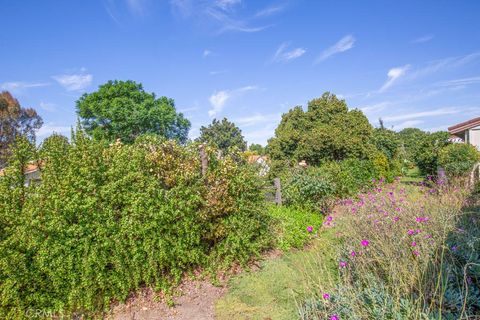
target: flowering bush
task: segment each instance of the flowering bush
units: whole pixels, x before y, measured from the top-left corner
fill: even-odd
[[[466,203],[468,192],[462,187],[438,185],[434,188],[425,186],[418,189],[411,187],[407,189],[399,183],[389,185],[377,184],[373,190],[354,199],[345,200],[340,208],[335,226],[343,244],[338,247],[340,281],[324,281],[313,286],[312,298],[306,299],[299,312],[303,319],[328,319],[333,313],[341,319],[401,319],[438,318],[440,314],[447,318],[466,318],[480,313],[480,221],[477,212],[462,208]],[[326,300],[321,298],[324,292],[329,292],[330,298]]]

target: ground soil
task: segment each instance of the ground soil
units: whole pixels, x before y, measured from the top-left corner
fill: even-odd
[[[237,274],[243,271],[240,267],[236,266],[226,274],[220,276],[220,285],[214,286],[211,280],[193,280],[185,279],[177,289],[173,299],[174,303],[174,307],[169,307],[164,299],[150,289],[144,288],[133,295],[123,304],[118,303],[113,305],[109,319],[120,320],[213,320],[215,317],[215,302],[227,293],[227,283],[230,276]],[[262,260],[277,259],[282,253],[278,250],[271,250],[263,255]],[[256,271],[260,269],[258,261],[254,261],[249,265],[248,269],[252,271]]]
[[[214,305],[217,300],[226,293],[226,285],[218,286],[212,285],[210,281],[205,280],[201,281],[186,281],[177,289],[179,295],[173,298],[175,305],[171,308],[163,301],[157,297],[153,291],[149,289],[143,289],[133,296],[124,304],[118,304],[113,307],[110,319],[121,320],[180,320],[194,319],[195,320],[210,320],[214,319]]]

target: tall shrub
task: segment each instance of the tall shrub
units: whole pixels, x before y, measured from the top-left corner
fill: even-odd
[[[480,161],[480,154],[477,149],[473,146],[469,144],[452,144],[442,148],[439,152],[439,157],[438,162],[440,166],[444,168],[446,173],[451,176],[456,177],[468,174],[473,168],[476,163]]]
[[[40,152],[44,165],[41,175],[42,181],[38,186],[25,187],[21,181],[23,164],[35,157],[35,148],[24,143],[22,148],[17,148],[11,166],[0,182],[0,318],[22,318],[31,309],[65,315],[95,315],[108,308],[111,300],[124,300],[130,292],[143,285],[166,289],[177,283],[184,272],[200,267],[215,270],[236,261],[244,263],[269,244],[268,219],[263,207],[263,197],[255,172],[228,157],[221,160],[216,159],[214,150],[208,149],[209,165],[206,176],[202,176],[197,148],[194,144],[185,148],[172,141],[161,142],[156,138],[142,138],[132,145],[114,144],[107,147],[104,142],[89,139],[81,132],[76,132],[70,145],[60,138],[51,139]]]

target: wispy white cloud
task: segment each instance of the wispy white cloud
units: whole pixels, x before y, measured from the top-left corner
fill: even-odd
[[[411,73],[410,78],[416,78],[432,74],[441,71],[453,69],[461,67],[469,63],[475,62],[480,60],[480,52],[475,52],[470,54],[462,56],[451,57],[430,61],[423,66],[415,68]]]
[[[411,42],[415,44],[424,43],[430,41],[434,39],[434,35],[430,34],[426,35],[424,35],[413,40]]]
[[[285,7],[283,6],[271,6],[260,10],[255,15],[256,18],[263,17],[267,17],[278,13],[284,10]]]
[[[462,87],[470,85],[479,84],[480,84],[480,76],[476,77],[473,77],[458,79],[449,80],[436,83],[435,86],[444,87]]]
[[[441,108],[433,110],[419,112],[413,113],[405,113],[397,115],[389,116],[381,118],[385,121],[393,122],[398,121],[410,120],[427,117],[441,116],[446,115],[457,114],[462,111],[461,110],[460,108],[455,107],[452,107],[448,108]]]
[[[93,75],[84,73],[85,69],[82,68],[82,73],[76,74],[66,74],[54,76],[51,77],[55,80],[68,91],[79,91],[83,90],[91,84],[93,79]]]
[[[243,93],[249,91],[256,90],[259,88],[255,86],[247,86],[232,90],[224,90],[215,92],[209,97],[209,101],[212,107],[208,112],[208,116],[212,117],[216,115],[222,111],[224,107],[228,100]]]
[[[57,110],[56,107],[56,105],[54,103],[40,102],[39,107],[44,110],[49,112],[53,112]]]
[[[213,52],[207,49],[206,48],[203,52],[203,58],[205,58],[211,55],[212,53]]]
[[[360,110],[367,114],[370,113],[378,112],[383,110],[388,106],[392,104],[392,103],[388,101],[383,101],[385,102],[380,102],[375,104],[369,105],[362,107],[360,107]]]
[[[356,39],[352,36],[354,35],[347,35],[338,41],[337,43],[323,51],[321,55],[315,60],[315,63],[319,63],[323,61],[336,54],[347,51],[353,48],[356,41]]]
[[[243,1],[239,0],[216,0],[215,3],[215,5],[224,10],[231,10],[234,6],[238,5]]]
[[[393,68],[388,71],[387,75],[388,79],[383,85],[379,91],[382,92],[386,90],[392,86],[398,79],[404,76],[407,71],[410,67],[410,65],[405,65],[405,66]]]
[[[0,83],[0,89],[2,90],[6,90],[16,94],[21,93],[27,89],[32,88],[43,87],[51,85],[49,84],[51,83],[39,82],[35,83],[18,81],[19,82],[8,82]]]
[[[37,137],[41,138],[45,138],[54,133],[61,134],[65,135],[71,132],[71,127],[69,126],[58,125],[50,122],[50,123],[43,124],[43,125],[36,133]]]
[[[126,0],[126,2],[127,6],[132,14],[137,15],[143,15],[147,12],[147,8],[148,0]]]
[[[277,122],[273,123],[271,123],[267,124],[261,128],[260,129],[250,130],[242,130],[244,134],[246,140],[250,143],[258,143],[262,145],[266,145],[268,139],[274,136],[275,129],[277,125]]]
[[[246,127],[254,126],[260,124],[269,122],[277,123],[281,118],[281,114],[263,114],[257,113],[253,115],[245,117],[238,118],[234,120],[235,123],[241,126]]]
[[[275,62],[288,62],[292,60],[296,59],[300,57],[306,53],[306,49],[300,47],[292,49],[293,50],[287,50],[289,46],[289,42],[283,42],[276,51],[274,55],[273,60]]]
[[[265,29],[269,27],[269,25],[254,25],[252,21],[254,17],[246,17],[238,13],[237,7],[240,7],[241,1],[237,0],[206,0],[202,1],[190,0],[171,0],[170,3],[174,12],[178,12],[183,18],[194,18],[202,22],[208,21],[213,22],[216,30],[216,33],[219,34],[230,31],[243,32],[257,32]]]
[[[208,111],[208,115],[211,117],[215,116],[218,113],[222,111],[224,106],[228,99],[230,99],[231,95],[229,91],[219,91],[217,92],[216,92],[210,96],[209,101],[212,107],[213,108]]]
[[[220,70],[216,71],[211,71],[210,70],[209,75],[213,76],[227,73],[229,71],[227,70]]]
[[[401,130],[407,128],[416,127],[425,122],[422,120],[408,120],[401,123],[394,125],[393,128],[397,130]]]

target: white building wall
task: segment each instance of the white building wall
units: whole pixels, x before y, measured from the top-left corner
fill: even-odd
[[[468,142],[480,150],[480,126],[477,127],[469,129],[468,136]]]

